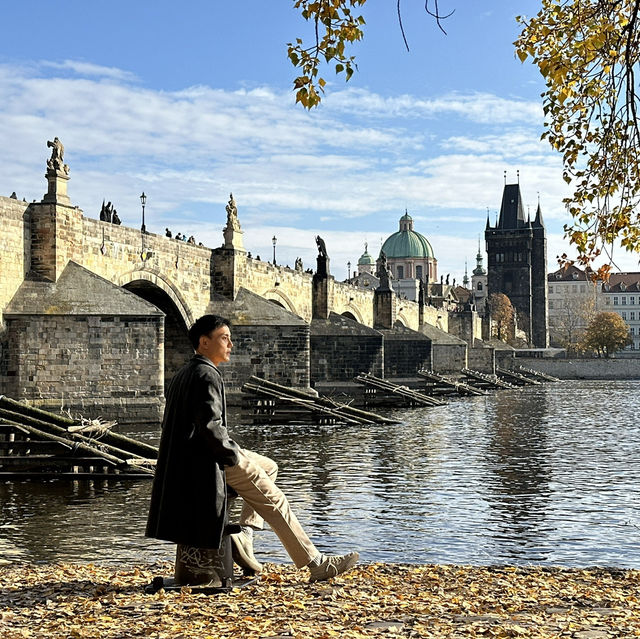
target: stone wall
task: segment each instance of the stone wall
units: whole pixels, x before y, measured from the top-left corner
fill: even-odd
[[[468,364],[468,368],[472,370],[488,374],[495,374],[495,352],[493,348],[488,348],[478,347],[476,348],[470,348],[467,354]]]
[[[495,363],[496,367],[509,369],[513,367],[514,360],[514,356],[515,350],[505,345],[505,348],[495,348]]]
[[[81,210],[76,207],[41,202],[30,204],[31,224],[31,269],[51,281],[56,281],[70,260],[82,265],[84,254],[83,217]]]
[[[252,375],[286,386],[301,388],[308,388],[310,383],[309,374],[309,326],[304,324],[296,325],[232,325],[232,336],[234,350],[230,363],[221,366],[229,394],[238,394],[243,384],[247,382]]]
[[[392,330],[383,329],[380,331],[384,337],[384,378],[405,377],[414,377],[420,369],[432,369],[432,359],[431,340],[422,334],[407,328],[398,327]]]
[[[459,373],[462,369],[467,367],[467,348],[466,344],[439,343],[434,343],[432,346],[432,371],[439,374],[446,374]]]
[[[528,358],[516,357],[512,363],[513,366],[521,366],[535,370],[563,379],[599,379],[603,380],[626,379],[640,379],[640,359],[625,358],[621,359],[570,359],[548,358]]]
[[[310,345],[311,349],[310,373],[312,385],[328,381],[350,381],[361,372],[368,372],[378,377],[383,377],[383,364],[384,341],[381,333],[348,318],[332,313],[328,320],[314,319],[311,323]]]
[[[30,215],[27,209],[27,203],[11,198],[0,196],[0,227],[2,231],[0,235],[0,333],[3,325],[3,311],[19,287],[30,267]]]
[[[471,346],[478,340],[482,340],[482,318],[478,316],[477,311],[462,311],[458,312],[454,312],[448,315],[448,331],[452,334],[465,341]]]
[[[390,295],[384,308],[384,325],[391,329],[397,319],[408,329],[389,330],[383,348],[380,335],[371,328],[351,338],[336,335],[332,345],[313,339],[319,357],[311,356],[310,324],[313,315],[312,274],[248,257],[244,250],[212,249],[88,217],[54,193],[51,201],[28,204],[0,196],[0,371],[0,390],[47,403],[62,401],[98,402],[109,411],[117,411],[140,401],[156,401],[162,394],[162,369],[172,372],[191,354],[185,337],[188,326],[203,313],[228,311],[233,315],[235,344],[234,362],[228,369],[230,390],[237,390],[251,374],[261,375],[286,385],[307,387],[311,378],[310,361],[314,361],[314,377],[350,378],[364,367],[377,375],[410,376],[423,367],[431,367],[433,354],[430,340],[411,332],[419,327],[419,304]],[[30,286],[30,308],[12,309],[11,332],[3,331],[3,314],[15,299],[31,268],[54,286],[71,264],[116,285],[89,292],[83,308],[58,306],[60,290],[45,306],[36,288]],[[366,329],[375,323],[374,292],[327,278],[327,313],[350,314]],[[282,315],[274,317],[253,302],[227,306],[218,299],[222,292],[233,302],[246,290],[281,307]],[[123,287],[158,307],[135,311],[119,307],[118,287]],[[163,324],[156,308],[167,314],[163,337],[166,351],[153,353],[141,343]],[[449,318],[444,310],[426,306],[423,321],[447,331]],[[50,357],[27,349],[22,357],[20,349],[38,344],[42,349],[56,342]],[[123,362],[117,371],[113,352],[120,352]],[[458,350],[452,348],[446,356],[457,363]],[[94,336],[85,343],[81,341],[82,329]],[[59,377],[58,387],[47,371]],[[139,317],[130,324],[124,315]],[[108,376],[120,375],[116,384]]]
[[[7,317],[8,351],[6,377],[0,383],[8,396],[26,400],[35,405],[57,410],[63,407],[90,417],[112,418],[120,422],[160,419],[163,391],[162,355],[164,338],[162,317],[131,317],[62,315],[41,315],[25,317]]]
[[[241,287],[234,301],[219,295],[214,295],[206,312],[222,315],[230,320],[232,339],[234,345],[231,362],[224,365],[224,373],[230,396],[239,392],[243,384],[253,375],[284,385],[302,388],[309,388],[309,361],[310,357],[309,334],[309,324],[293,314],[248,290]]]

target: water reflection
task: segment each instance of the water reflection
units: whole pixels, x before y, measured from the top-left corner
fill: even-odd
[[[575,565],[612,565],[640,567],[638,500],[640,488],[640,431],[636,424],[639,382],[569,382],[449,401],[446,406],[395,413],[401,424],[363,427],[251,426],[232,419],[237,437],[247,446],[275,458],[280,466],[280,483],[320,550],[360,549],[364,560],[485,564],[496,563],[541,563]],[[143,538],[151,482],[116,481],[112,482],[26,482],[0,483],[0,556],[6,561],[149,561],[174,558],[174,545]],[[267,560],[288,561],[275,536],[267,530],[257,536],[258,555]],[[158,431],[139,425],[127,433],[153,441]]]
[[[550,485],[552,471],[550,465],[547,434],[548,422],[547,386],[537,389],[531,389],[525,393],[515,390],[506,392],[488,410],[488,421],[493,425],[488,435],[488,444],[485,454],[484,466],[487,473],[487,490],[491,492],[486,498],[493,513],[489,519],[494,523],[488,529],[494,539],[497,551],[515,559],[521,555],[523,547],[527,549],[530,557],[535,560],[545,560],[544,554],[536,554],[547,536],[548,528],[546,516],[551,494]],[[519,546],[514,546],[510,541],[515,535],[520,541]]]

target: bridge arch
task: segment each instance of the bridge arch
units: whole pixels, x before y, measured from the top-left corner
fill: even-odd
[[[192,355],[193,349],[188,338],[188,330],[194,321],[192,314],[180,293],[165,279],[152,272],[144,271],[132,271],[118,277],[118,283],[125,289],[146,300],[158,308],[165,314],[164,327],[164,370],[165,388],[167,383]]]
[[[183,297],[177,289],[168,281],[158,274],[150,271],[140,270],[133,270],[116,277],[115,283],[124,288],[136,293],[135,286],[128,286],[137,281],[146,281],[163,291],[172,301],[186,326],[190,327],[195,320],[192,313]]]
[[[294,304],[289,297],[278,288],[273,288],[266,291],[262,294],[262,297],[281,306],[286,310],[295,315],[300,316]]]
[[[353,304],[349,303],[347,306],[342,308],[339,312],[339,314],[355,321],[361,324],[364,324],[363,317],[359,309]]]

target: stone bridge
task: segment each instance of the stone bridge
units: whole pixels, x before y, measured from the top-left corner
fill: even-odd
[[[317,382],[351,377],[362,369],[381,374],[407,375],[417,367],[434,365],[429,331],[438,330],[446,336],[450,314],[428,305],[397,298],[393,291],[373,291],[336,281],[329,273],[326,259],[314,274],[250,258],[242,244],[242,232],[234,210],[228,208],[223,246],[213,249],[84,216],[67,195],[68,171],[50,166],[46,174],[48,191],[40,202],[28,203],[0,196],[0,392],[45,405],[59,403],[88,410],[99,406],[104,414],[119,414],[126,409],[131,419],[155,418],[161,407],[164,383],[191,353],[186,335],[188,326],[207,311],[226,315],[234,321],[235,362],[224,372],[233,391],[254,373],[291,385],[305,387]],[[460,349],[462,340],[451,336],[451,346]],[[396,361],[383,347],[395,345]]]

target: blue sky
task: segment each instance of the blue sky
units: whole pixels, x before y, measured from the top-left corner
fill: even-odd
[[[410,51],[405,50],[397,21],[395,1],[371,0],[363,10],[367,22],[364,41],[354,47],[360,69],[347,84],[327,68],[328,89],[321,106],[309,113],[295,105],[291,85],[296,72],[286,58],[286,44],[297,36],[311,37],[311,29],[286,0],[195,0],[182,3],[142,0],[101,3],[73,0],[57,3],[26,0],[3,7],[4,27],[0,52],[0,193],[38,201],[45,192],[46,141],[58,135],[66,147],[65,160],[72,168],[68,194],[87,216],[98,216],[103,198],[113,202],[125,225],[140,226],[140,192],[147,193],[146,224],[151,232],[180,231],[212,247],[221,245],[229,192],[234,192],[247,250],[266,259],[272,256],[271,236],[277,236],[277,262],[292,264],[299,255],[307,266],[315,266],[315,234],[325,238],[334,276],[346,278],[348,261],[355,265],[366,243],[377,256],[381,240],[398,229],[398,220],[407,208],[418,230],[431,241],[441,272],[461,280],[467,259],[471,271],[488,212],[493,222],[500,204],[505,170],[510,183],[519,175],[524,200],[534,214],[539,196],[549,236],[549,269],[554,271],[556,254],[568,250],[561,228],[567,219],[561,200],[566,194],[559,157],[540,138],[543,120],[540,97],[544,86],[536,69],[515,59],[512,43],[517,36],[516,11],[533,16],[540,2],[497,0],[487,3],[440,0],[442,11],[456,10],[444,23],[446,36],[423,11],[424,2],[406,0],[401,4]],[[637,258],[619,255],[622,270],[637,270]]]

